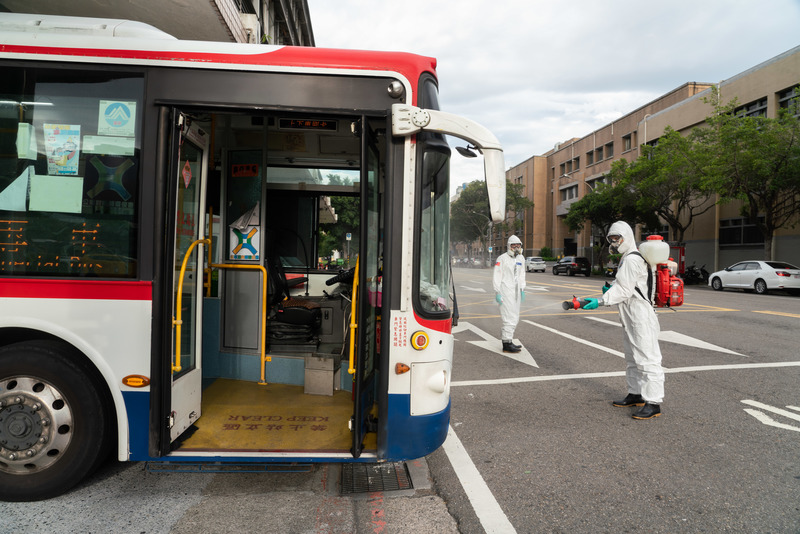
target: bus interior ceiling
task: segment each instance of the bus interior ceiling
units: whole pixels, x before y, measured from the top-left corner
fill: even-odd
[[[180,441],[180,451],[213,450],[306,450],[340,452],[350,449],[351,439],[347,424],[353,414],[352,375],[347,373],[352,272],[359,250],[361,139],[360,117],[307,113],[301,115],[276,113],[266,114],[189,112],[188,116],[210,135],[206,207],[206,218],[213,213],[211,262],[216,265],[263,265],[267,271],[267,309],[266,331],[262,331],[262,273],[254,269],[214,268],[211,273],[202,314],[202,416]],[[327,286],[326,282],[342,272],[344,280]],[[375,448],[373,433],[364,444],[367,450]],[[261,343],[267,356],[265,364],[261,360]]]

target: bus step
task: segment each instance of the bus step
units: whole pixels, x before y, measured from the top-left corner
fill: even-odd
[[[209,473],[255,473],[259,472],[272,473],[286,473],[309,472],[313,471],[313,464],[309,463],[232,463],[210,462],[181,462],[159,461],[150,461],[145,464],[147,472],[186,472]]]
[[[379,464],[357,463],[343,464],[341,478],[341,495],[381,491],[391,491],[413,489],[411,479],[405,462],[380,463]]]

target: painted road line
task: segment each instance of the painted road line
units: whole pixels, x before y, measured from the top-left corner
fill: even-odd
[[[602,346],[551,328],[528,320],[523,321],[529,324],[556,334],[561,336],[597,349],[624,358],[624,353]]]
[[[760,411],[747,408],[743,410],[750,415],[754,417],[763,424],[787,430],[791,430],[800,432],[800,427],[797,427],[776,421],[769,416]]]
[[[499,505],[493,494],[480,474],[460,440],[450,425],[443,448],[480,522],[486,533],[516,533],[516,531]]]
[[[769,311],[763,310],[765,311],[754,310],[753,313],[758,313],[774,315],[788,317],[796,318],[800,318],[800,314],[795,314],[780,312],[773,311]]]
[[[741,402],[748,405],[764,410],[769,411],[800,422],[800,414],[797,414],[775,407],[751,400],[742,400]]]
[[[541,376],[520,377],[484,380],[475,380],[455,381],[451,382],[451,387],[485,385],[497,385],[517,383],[538,382],[578,379],[618,377],[625,376],[625,371],[613,372],[583,373],[578,374]],[[785,362],[719,365],[684,367],[680,368],[664,369],[664,373],[675,373],[755,369],[794,367],[800,367],[800,361]]]
[[[659,331],[659,341],[664,341],[702,349],[715,351],[738,356],[749,357],[749,356],[738,353],[680,333],[672,331]],[[585,317],[588,319],[614,326],[621,327],[620,323],[596,317]]]

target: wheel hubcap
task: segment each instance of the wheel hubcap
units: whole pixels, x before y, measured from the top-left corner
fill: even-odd
[[[37,379],[26,377],[16,377],[0,381],[0,472],[15,474],[26,473],[47,468],[55,462],[63,453],[71,440],[73,429],[72,413],[60,392],[52,385]]]

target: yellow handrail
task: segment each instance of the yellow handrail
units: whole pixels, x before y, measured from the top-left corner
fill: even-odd
[[[355,374],[355,337],[357,326],[357,298],[359,275],[359,266],[358,255],[356,258],[356,265],[354,275],[351,308],[350,334],[349,353],[349,362],[348,373],[352,375]]]
[[[267,385],[265,377],[265,363],[271,361],[271,357],[266,355],[265,351],[266,337],[266,323],[268,294],[267,271],[265,267],[261,265],[249,264],[211,264],[209,268],[228,269],[249,269],[253,270],[257,269],[262,272],[262,300],[261,329],[260,358],[261,364],[260,385]]]
[[[191,253],[195,246],[202,243],[210,246],[210,239],[202,238],[191,243],[186,252],[183,259],[179,276],[178,286],[176,300],[176,314],[172,321],[175,328],[175,347],[174,362],[172,368],[173,373],[182,371],[180,360],[181,356],[182,311],[182,296],[183,284],[187,263]]]
[[[187,263],[191,252],[195,246],[201,243],[208,245],[208,249],[211,250],[211,238],[203,238],[197,240],[190,245],[185,254],[181,268],[176,301],[176,317],[172,320],[175,328],[175,353],[173,358],[174,362],[172,369],[173,373],[182,371],[181,361],[182,308],[182,296],[183,282]],[[262,273],[262,309],[261,330],[263,336],[266,332],[266,322],[268,295],[267,270],[262,265],[244,264],[210,264],[206,270],[210,273],[211,269],[259,269]],[[265,352],[265,341],[262,337],[260,353],[261,371],[259,384],[266,385],[265,372],[265,363],[272,360]]]

